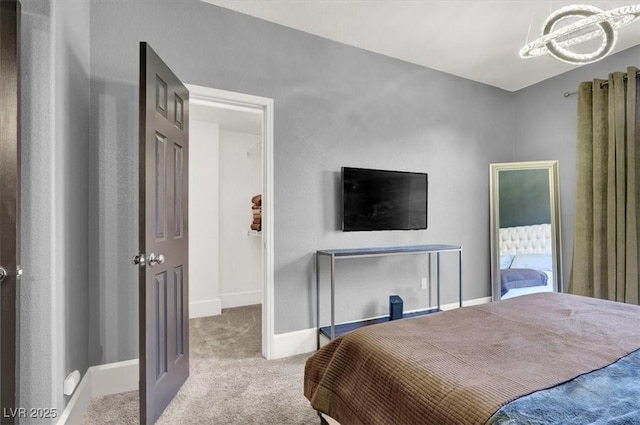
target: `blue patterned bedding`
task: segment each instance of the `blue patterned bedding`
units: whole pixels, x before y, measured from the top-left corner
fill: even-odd
[[[640,349],[614,363],[601,369],[580,376],[570,381],[552,388],[539,391],[517,399],[505,405],[490,418],[487,424],[516,425],[624,425],[640,425]]]

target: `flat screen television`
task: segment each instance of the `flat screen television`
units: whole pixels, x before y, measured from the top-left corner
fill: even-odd
[[[343,231],[403,230],[427,229],[428,179],[427,173],[421,173],[342,167]]]

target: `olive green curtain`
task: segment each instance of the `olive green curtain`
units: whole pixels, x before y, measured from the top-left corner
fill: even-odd
[[[580,83],[578,96],[577,180],[574,246],[569,292],[576,294],[635,304],[639,303],[639,274],[640,184],[640,90],[637,67],[628,67],[627,73],[617,72],[609,75],[609,79]]]

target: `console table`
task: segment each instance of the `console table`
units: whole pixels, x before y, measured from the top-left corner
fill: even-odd
[[[436,254],[436,276],[437,308],[404,315],[402,317],[408,317],[440,311],[440,254],[447,252],[458,252],[458,276],[459,304],[462,308],[462,246],[438,244],[422,245],[402,246],[367,248],[322,250],[316,251],[316,321],[318,328],[317,341],[318,349],[320,345],[320,337],[321,333],[333,340],[337,336],[336,328],[342,326],[341,333],[347,332],[361,326],[373,323],[377,323],[390,320],[387,316],[371,321],[364,321],[352,323],[345,325],[336,325],[335,320],[335,261],[339,259],[348,259],[381,256],[416,254]],[[331,323],[329,327],[323,328],[320,324],[320,260],[321,256],[328,256],[330,260],[330,292],[331,314]]]

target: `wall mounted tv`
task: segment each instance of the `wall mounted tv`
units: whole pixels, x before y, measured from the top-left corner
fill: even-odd
[[[342,167],[343,231],[403,230],[427,229],[428,177],[427,173],[419,173],[358,168]]]

